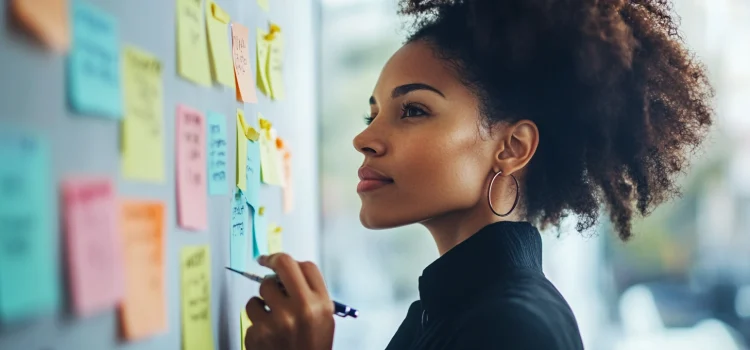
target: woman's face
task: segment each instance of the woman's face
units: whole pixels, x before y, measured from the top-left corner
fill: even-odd
[[[384,67],[370,100],[371,122],[354,140],[354,147],[366,157],[359,171],[361,181],[357,189],[362,201],[360,218],[364,226],[370,228],[388,228],[419,222],[425,222],[452,213],[470,210],[480,205],[486,206],[486,181],[491,175],[498,144],[483,127],[480,117],[478,100],[471,91],[462,84],[444,62],[434,56],[430,46],[426,42],[418,41],[406,45],[396,52]]]

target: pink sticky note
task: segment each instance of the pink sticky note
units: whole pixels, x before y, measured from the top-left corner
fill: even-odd
[[[116,305],[124,297],[124,271],[121,240],[117,230],[118,226],[116,200],[112,181],[105,178],[78,178],[66,180],[62,184],[62,192],[64,207],[64,226],[67,243],[67,258],[71,292],[74,310],[79,315],[86,316]]]
[[[237,23],[232,23],[231,27],[232,31],[232,53],[235,71],[235,81],[237,86],[236,93],[237,100],[242,102],[253,103],[257,103],[257,97],[253,81],[249,56],[249,31],[247,27]]]
[[[204,115],[196,110],[178,104],[176,115],[176,163],[178,224],[184,228],[194,230],[207,230],[207,198],[206,127]]]

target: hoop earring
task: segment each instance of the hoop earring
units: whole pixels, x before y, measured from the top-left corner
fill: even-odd
[[[516,187],[516,194],[514,202],[511,208],[507,213],[503,214],[498,213],[493,206],[492,201],[492,190],[494,182],[499,175],[502,174],[502,171],[498,171],[493,177],[490,183],[488,190],[488,203],[491,210],[496,216],[502,217],[506,217],[512,213],[515,209],[519,201],[520,197],[520,188],[519,183],[516,177],[511,174],[510,177],[514,180]]]

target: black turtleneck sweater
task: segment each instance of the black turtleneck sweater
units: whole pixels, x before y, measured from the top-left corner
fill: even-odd
[[[419,280],[420,300],[413,303],[409,309],[406,317],[389,344],[386,350],[454,350],[487,349],[510,350],[572,350],[583,349],[582,341],[573,312],[562,296],[542,273],[542,243],[539,231],[527,222],[499,222],[487,226],[443,255],[425,269]]]

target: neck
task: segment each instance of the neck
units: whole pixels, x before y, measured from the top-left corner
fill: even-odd
[[[485,202],[481,202],[474,208],[466,210],[452,212],[421,222],[429,230],[435,241],[439,252],[441,256],[457,245],[470,237],[486,226],[501,221],[518,221],[522,218],[515,213],[507,217],[500,217],[493,214]]]

